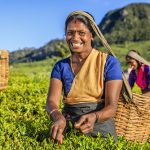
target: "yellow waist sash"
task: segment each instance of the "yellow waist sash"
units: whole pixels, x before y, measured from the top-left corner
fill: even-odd
[[[93,49],[78,73],[75,77],[72,84],[71,88],[67,96],[63,98],[64,103],[69,104],[87,103],[92,102],[99,102],[101,97],[103,93],[104,81],[104,68],[106,61],[107,54],[100,52],[94,49]]]

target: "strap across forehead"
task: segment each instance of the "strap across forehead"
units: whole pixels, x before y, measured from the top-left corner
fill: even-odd
[[[68,17],[67,18],[67,19],[71,17],[72,16],[77,15],[81,15],[87,17],[90,21],[94,21],[94,19],[87,13],[83,11],[75,11],[71,13],[70,13]]]
[[[133,51],[131,51],[126,55],[144,64],[149,65],[150,65],[150,63],[147,61],[142,57],[135,52]]]

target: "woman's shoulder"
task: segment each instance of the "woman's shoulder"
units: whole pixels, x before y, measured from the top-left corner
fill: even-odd
[[[104,73],[105,81],[114,80],[122,80],[122,71],[121,66],[119,60],[115,57],[111,55],[108,54],[106,61]]]
[[[56,62],[55,65],[56,66],[62,66],[66,64],[69,64],[70,62],[70,61],[69,57],[62,59]]]
[[[70,61],[69,57],[67,58],[65,58],[60,60],[56,62],[52,70],[51,77],[52,78],[62,79],[61,78],[62,73],[64,70],[68,70],[69,66],[69,61]]]
[[[110,54],[107,55],[106,63],[119,63],[120,64],[119,60],[117,58]]]
[[[98,49],[94,49],[95,52],[100,53],[104,55],[106,55],[106,62],[111,62],[109,63],[118,62],[119,64],[119,60],[114,56],[105,52],[97,50]]]
[[[104,55],[106,55],[106,62],[105,67],[110,66],[116,65],[120,65],[120,61],[119,61],[117,57],[116,59],[116,57],[112,55],[101,51],[95,50],[96,51],[103,54]]]
[[[144,65],[144,68],[149,68],[150,70],[150,66],[148,65]]]
[[[148,65],[144,65],[144,71],[146,72],[150,72],[150,66]]]

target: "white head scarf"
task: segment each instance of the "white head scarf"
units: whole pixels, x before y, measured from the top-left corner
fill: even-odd
[[[131,51],[126,55],[140,62],[149,66],[150,66],[150,63],[142,57],[135,52],[133,51]]]

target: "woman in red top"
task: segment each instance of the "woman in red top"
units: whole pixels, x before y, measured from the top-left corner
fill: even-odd
[[[135,50],[130,50],[126,56],[126,60],[127,62],[130,66],[132,70],[131,71],[129,75],[129,79],[128,80],[131,87],[132,89],[133,87],[135,82],[139,87],[140,87],[143,94],[149,96],[150,96],[150,63],[145,60],[145,59],[141,57],[139,53]]]

